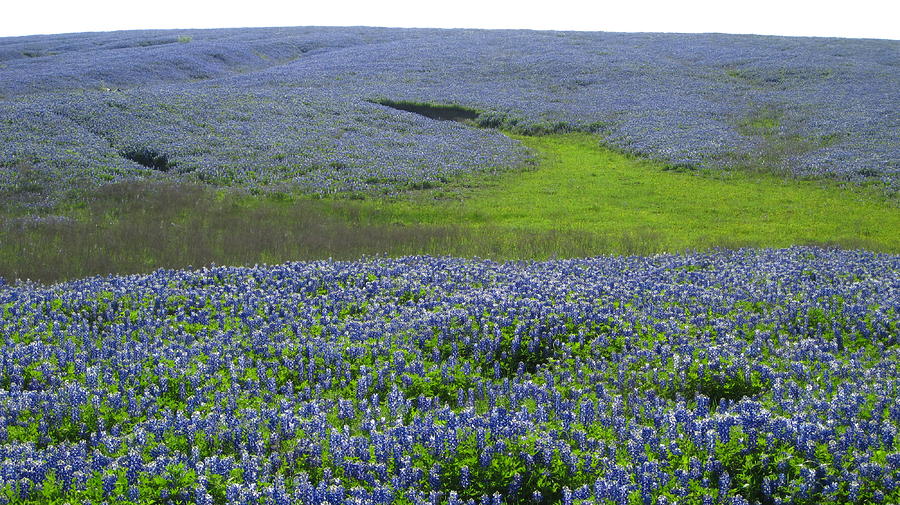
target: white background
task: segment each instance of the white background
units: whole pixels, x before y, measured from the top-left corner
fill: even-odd
[[[571,0],[513,1],[469,0],[432,1],[426,0],[359,1],[319,0],[314,1],[232,0],[201,1],[181,0],[0,0],[0,36],[152,28],[203,28],[259,26],[354,26],[509,28],[605,31],[706,32],[900,39],[900,0],[862,0],[848,1],[820,0],[667,0],[615,0],[575,1]]]

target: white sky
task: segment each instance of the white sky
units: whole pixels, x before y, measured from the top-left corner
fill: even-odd
[[[482,0],[389,0],[383,1],[309,0],[201,0],[2,0],[0,11],[0,36],[155,28],[199,28],[265,26],[353,26],[507,28],[606,31],[709,32],[900,39],[900,0],[740,0],[581,0],[500,1]]]

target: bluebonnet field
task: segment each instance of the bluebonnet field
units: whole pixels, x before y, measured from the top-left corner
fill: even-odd
[[[264,187],[286,185],[314,193],[357,192],[381,193],[439,184],[460,174],[501,170],[529,163],[528,154],[515,142],[494,131],[428,119],[371,102],[386,99],[463,105],[483,112],[474,122],[529,133],[574,130],[596,131],[611,145],[675,164],[709,168],[752,167],[805,176],[831,176],[854,181],[872,181],[896,189],[900,167],[900,72],[900,41],[713,35],[641,34],[351,28],[282,28],[272,29],[153,31],[0,38],[0,185],[33,184],[13,177],[18,167],[33,166],[40,181],[56,188],[45,204],[67,189],[128,177],[161,177],[124,154],[143,151],[165,159],[168,175],[218,184]]]
[[[440,503],[761,504],[892,503],[900,502],[900,380],[898,376],[900,257],[862,252],[794,249],[516,263],[424,257],[157,272],[144,276],[95,278],[44,288],[20,286],[0,290],[0,438],[0,501],[14,503],[50,502],[300,504]]]

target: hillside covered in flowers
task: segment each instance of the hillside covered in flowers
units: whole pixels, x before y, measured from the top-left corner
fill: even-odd
[[[789,175],[834,177],[897,187],[900,62],[898,41],[715,35],[352,28],[283,28],[271,29],[151,31],[0,38],[0,190],[14,183],[13,169],[25,165],[46,172],[56,191],[42,198],[52,200],[75,185],[92,185],[120,178],[169,176],[224,185],[266,187],[282,185],[311,193],[391,193],[425,185],[439,185],[462,175],[506,170],[529,163],[529,155],[519,144],[495,131],[431,119],[381,105],[385,100],[462,106],[472,111],[474,124],[523,133],[586,131],[598,134],[606,144],[677,166],[716,169],[754,167]]]

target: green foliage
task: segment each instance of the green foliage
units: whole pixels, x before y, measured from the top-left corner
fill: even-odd
[[[739,132],[745,135],[773,135],[778,127],[781,123],[783,113],[776,108],[768,107],[763,107],[753,111],[743,118],[737,124]]]
[[[484,413],[489,402],[512,412],[522,409],[536,414],[536,397],[517,399],[502,391],[491,401],[480,385],[497,387],[524,367],[520,384],[547,384],[547,377],[561,378],[550,392],[573,404],[551,412],[529,432],[511,437],[486,429],[480,442],[474,426],[457,423],[455,451],[411,437],[410,465],[424,472],[415,487],[479,501],[482,495],[503,494],[507,504],[560,504],[563,490],[592,484],[609,467],[589,466],[586,456],[605,446],[611,459],[624,467],[634,464],[636,450],[671,477],[713,454],[720,469],[705,469],[676,491],[675,476],[652,494],[651,504],[661,496],[698,505],[705,496],[723,498],[717,484],[727,471],[732,481],[725,494],[767,504],[762,485],[775,476],[784,475],[777,499],[802,505],[824,502],[797,496],[809,468],[822,468],[833,477],[855,461],[835,465],[828,442],[805,447],[733,426],[705,446],[676,427],[659,425],[639,412],[661,396],[670,402],[678,398],[690,411],[704,394],[713,403],[751,396],[763,403],[771,384],[755,364],[770,363],[781,376],[803,363],[762,359],[767,351],[752,348],[779,339],[786,343],[809,338],[832,339],[841,327],[846,331],[847,349],[837,352],[833,364],[851,357],[862,367],[897,356],[878,354],[884,344],[876,339],[864,343],[844,325],[841,296],[831,296],[796,316],[796,327],[762,336],[767,323],[757,322],[736,326],[732,350],[711,359],[706,351],[720,338],[712,324],[692,328],[703,343],[682,356],[671,339],[697,336],[687,332],[666,332],[655,327],[655,321],[592,319],[587,323],[550,311],[545,322],[556,321],[555,331],[516,331],[521,320],[489,318],[490,312],[456,316],[435,332],[397,332],[386,341],[364,342],[319,323],[270,333],[260,346],[241,341],[224,354],[233,360],[245,360],[238,373],[228,366],[211,375],[197,372],[209,357],[203,353],[186,366],[163,354],[146,357],[139,376],[126,384],[100,383],[100,391],[117,392],[122,385],[140,394],[152,389],[163,415],[181,416],[188,398],[207,390],[191,416],[217,409],[215,392],[274,379],[278,387],[237,396],[235,412],[264,411],[290,382],[294,393],[314,393],[327,406],[340,399],[354,402],[355,415],[340,417],[334,407],[326,419],[330,426],[353,437],[370,435],[365,419],[383,417],[382,427],[427,423],[438,427],[449,422],[429,409],[392,413],[384,402],[395,386],[406,399],[431,398],[458,412],[472,407],[458,403],[457,391],[474,391],[474,416]],[[239,468],[226,475],[198,472],[181,465],[170,465],[160,474],[140,473],[135,487],[141,499],[128,500],[132,490],[122,468],[89,475],[84,489],[65,491],[52,473],[46,476],[34,500],[21,501],[10,484],[0,490],[13,503],[191,503],[202,479],[215,504],[225,504],[228,484],[248,482]],[[46,413],[30,410],[8,425],[6,443],[79,444],[90,433],[119,432],[119,446],[99,448],[108,457],[123,456],[133,449],[128,435],[144,418],[93,394],[83,405],[64,410],[43,434],[40,427]],[[103,290],[76,302],[61,295],[48,296],[43,306],[75,316],[104,314],[95,324],[122,323],[137,307],[155,307],[154,316],[198,339],[210,328],[228,327],[244,337],[254,333],[254,317],[204,324],[195,329],[179,325],[185,316],[214,310],[205,297],[164,294],[137,295]],[[325,442],[317,454],[301,445],[312,437],[300,428],[287,440],[273,436],[274,425],[261,424],[258,433],[265,453],[284,456],[277,469],[289,489],[303,473],[317,486],[329,474],[347,488],[372,485],[337,463],[338,457]],[[202,430],[190,435],[171,427],[160,434],[148,433],[140,455],[147,459],[158,449],[176,454],[241,458],[246,440]],[[345,324],[371,309],[361,302],[323,303],[323,295],[380,281],[370,272],[316,287],[291,303],[320,303]],[[783,306],[750,297],[699,315],[707,321],[766,314]],[[35,387],[58,375],[70,382],[84,383],[85,376],[53,367],[55,357],[23,366],[23,373]],[[372,386],[362,397],[380,396],[380,404],[367,405],[357,392],[363,374],[414,363],[422,368],[384,375],[384,384]],[[295,366],[300,356],[320,370],[339,363],[334,379],[304,381]],[[862,400],[858,420],[886,419],[893,415],[873,393]],[[636,429],[665,434],[665,443],[631,448],[621,440]],[[429,300],[428,289],[385,291],[404,304]],[[311,356],[305,340],[333,338],[336,352]],[[871,450],[870,459],[883,466],[897,450],[888,446]],[[9,332],[11,341],[28,342],[54,337],[25,331]],[[487,351],[464,343],[468,335],[488,335],[492,345]],[[616,301],[607,308],[615,311],[637,311],[637,303]],[[810,368],[809,381],[824,380],[826,367]],[[671,269],[679,275],[708,268],[698,264]],[[278,301],[256,307],[253,315],[280,309]],[[850,503],[848,489],[840,489],[831,503]],[[584,405],[598,405],[590,421],[583,419]],[[771,401],[758,414],[779,417]],[[116,479],[113,492],[104,492],[103,477]],[[868,488],[855,503],[871,503],[874,495]],[[735,417],[733,411],[711,413],[719,421]],[[665,308],[678,309],[684,301],[664,301]],[[627,431],[611,425],[622,418],[629,423]],[[629,503],[645,503],[639,492],[632,493]],[[622,352],[635,352],[641,360],[622,359]],[[570,292],[560,292],[559,300],[578,299]],[[399,465],[395,455],[387,455],[385,465]],[[227,277],[207,280],[217,285],[228,283]],[[165,287],[178,291],[180,281],[170,281]],[[542,452],[548,440],[554,441],[552,452]],[[501,376],[495,378],[493,364],[498,362]],[[468,484],[463,485],[463,469],[468,469]],[[220,306],[215,316],[230,313]],[[394,503],[410,503],[399,495]],[[694,320],[687,312],[681,322]],[[186,377],[200,381],[197,388]],[[834,436],[842,436],[839,423]]]
[[[771,386],[771,382],[761,377],[759,372],[749,372],[738,370],[726,370],[718,372],[710,372],[700,373],[696,361],[682,376],[678,375],[678,380],[672,382],[671,387],[663,392],[665,397],[673,399],[679,396],[686,398],[693,398],[700,393],[710,399],[714,408],[723,399],[735,401],[745,397],[754,397],[768,390]]]
[[[142,478],[140,483],[141,497],[153,503],[166,504],[175,504],[188,503],[193,500],[193,492],[197,479],[195,471],[191,469],[186,469],[183,464],[173,464],[166,467],[165,475],[159,475],[151,478],[147,477]]]

